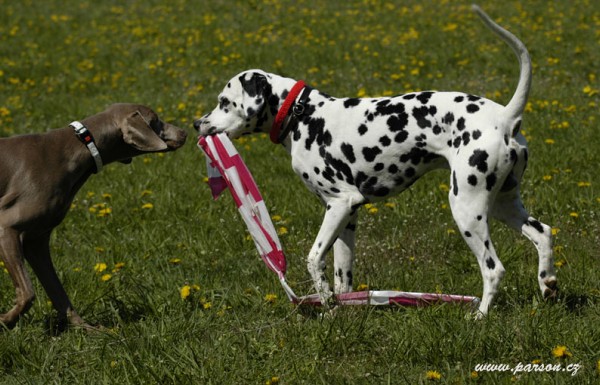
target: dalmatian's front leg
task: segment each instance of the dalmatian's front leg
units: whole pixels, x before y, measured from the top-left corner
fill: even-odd
[[[334,244],[334,292],[337,294],[352,292],[353,276],[352,269],[354,261],[355,232],[357,221],[357,212],[354,212],[351,216],[350,221],[340,233]]]
[[[307,259],[307,266],[318,294],[323,305],[327,306],[328,302],[332,295],[328,281],[325,274],[325,269],[326,265],[325,256],[327,252],[343,230],[349,223],[355,210],[349,202],[345,200],[336,199],[326,202],[327,207],[325,216],[315,242],[311,249]]]

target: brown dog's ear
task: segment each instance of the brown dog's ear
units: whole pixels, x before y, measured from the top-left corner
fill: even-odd
[[[168,147],[166,143],[162,141],[143,118],[140,113],[136,111],[136,112],[128,117],[121,129],[124,141],[128,144],[141,151],[148,152],[153,152],[166,150]]]

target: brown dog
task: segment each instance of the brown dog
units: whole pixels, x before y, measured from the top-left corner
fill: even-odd
[[[105,111],[78,122],[73,122],[69,127],[55,130],[42,134],[25,135],[0,139],[0,255],[13,281],[16,291],[15,307],[0,316],[0,322],[11,328],[31,306],[35,296],[32,283],[24,267],[24,258],[28,261],[44,288],[58,313],[60,320],[79,326],[90,328],[75,311],[57,275],[50,256],[49,242],[51,232],[64,218],[76,193],[91,175],[101,169],[102,165],[117,161],[128,163],[132,157],[149,152],[163,152],[175,150],[183,145],[187,135],[184,130],[161,121],[155,112],[146,106],[131,104],[114,104]]]

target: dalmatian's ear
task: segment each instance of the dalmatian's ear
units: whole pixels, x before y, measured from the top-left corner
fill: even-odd
[[[243,89],[244,97],[243,106],[246,118],[252,118],[254,117],[264,110],[271,87],[265,75],[258,72],[249,72],[239,77],[239,80]]]
[[[251,72],[243,75],[239,78],[242,87],[246,94],[250,97],[256,97],[261,95],[264,93],[265,87],[268,83],[266,78],[264,75],[257,72]]]

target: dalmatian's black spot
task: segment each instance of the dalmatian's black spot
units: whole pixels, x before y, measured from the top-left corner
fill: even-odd
[[[544,231],[543,227],[539,221],[535,220],[528,220],[527,219],[526,224],[532,227],[538,231],[540,233],[544,233]]]
[[[403,96],[403,99],[407,100],[411,100],[415,98],[416,96],[416,94],[412,93],[411,94],[407,94]]]
[[[480,96],[472,95],[468,95],[468,100],[472,102],[475,102],[481,99],[481,97]]]
[[[452,179],[453,193],[456,197],[458,194],[458,190],[459,192],[458,185],[456,175],[456,174],[453,170],[452,175]]]
[[[516,162],[518,158],[518,157],[517,153],[515,149],[512,149],[510,152],[510,158],[511,162]]]
[[[462,117],[457,120],[457,128],[460,132],[461,131],[465,129],[465,119]]]
[[[434,160],[439,158],[441,156],[435,155],[437,154],[430,153],[423,149],[417,147],[413,147],[408,153],[402,154],[399,158],[401,162],[405,163],[411,161],[413,165],[417,165],[422,162],[427,164]]]
[[[390,194],[390,189],[386,187],[381,187],[377,189],[376,188],[372,195],[379,197],[384,197]]]
[[[247,116],[251,117],[256,115],[256,111],[251,107],[248,107],[246,111]]]
[[[358,188],[366,181],[368,177],[364,172],[360,171],[359,171],[354,178],[354,185]]]
[[[464,132],[462,136],[462,141],[465,146],[470,142],[470,133],[468,132]]]
[[[333,184],[337,183],[336,182],[334,178],[335,173],[332,167],[327,166],[324,170],[321,175],[328,181]]]
[[[389,146],[391,144],[391,140],[388,136],[384,136],[379,139],[379,142],[385,147]]]
[[[487,160],[489,156],[487,152],[486,151],[477,149],[473,153],[469,159],[469,165],[473,167],[476,167],[480,172],[485,173],[486,173],[488,169]]]
[[[392,174],[394,174],[398,172],[399,170],[398,166],[394,164],[391,164],[388,168],[388,172]]]
[[[323,107],[325,103],[326,102],[322,101],[318,104],[318,107]]]
[[[479,221],[481,221],[483,218],[483,216],[481,215],[479,215],[475,218]]]
[[[482,134],[480,130],[474,130],[472,133],[472,139],[475,140],[479,139],[480,138]]]
[[[409,167],[404,171],[404,175],[409,178],[411,178],[415,176],[416,172],[414,168],[413,167]]]
[[[340,193],[340,190],[334,187],[332,187],[331,190],[332,193]]]
[[[413,117],[417,120],[417,125],[421,128],[425,128],[432,127],[432,123],[426,118],[429,114],[429,109],[428,106],[418,107],[413,108],[412,113]]]
[[[467,178],[469,184],[473,186],[476,186],[478,182],[478,180],[476,176],[472,174]]]
[[[486,189],[489,191],[491,191],[495,185],[497,180],[497,177],[495,173],[490,173],[486,178]]]
[[[399,176],[394,179],[394,182],[396,186],[400,186],[404,184],[405,182],[404,178],[403,178],[400,176]]]
[[[504,142],[506,146],[507,144],[507,147],[509,143],[509,139],[508,135],[505,134],[503,138],[504,138]]]
[[[462,137],[461,136],[457,136],[454,140],[453,143],[453,147],[456,148],[460,147],[462,141]]]
[[[443,130],[439,125],[435,124],[433,128],[433,132],[435,135],[439,135]]]
[[[350,108],[359,105],[361,101],[361,99],[357,98],[349,98],[345,100],[343,104],[345,108]]]
[[[391,132],[396,132],[404,130],[408,123],[408,116],[407,114],[403,112],[403,113],[396,115],[390,116],[387,121],[387,123],[388,127]]]
[[[454,100],[456,103],[460,103],[464,100],[464,96],[458,96],[457,97],[456,96]]]
[[[468,105],[467,106],[467,112],[470,113],[474,113],[478,111],[480,107],[475,104],[470,104]]]
[[[354,223],[349,223],[347,224],[345,229],[351,231],[355,231],[356,229],[356,224]]]
[[[520,132],[522,121],[519,119],[516,123],[514,127],[513,126],[512,135],[514,137]]]
[[[452,112],[448,112],[443,118],[442,116],[442,123],[449,125],[451,125],[454,121],[455,118],[453,113]]]
[[[314,167],[314,168],[313,172],[314,171],[316,175],[319,175],[320,173],[320,169],[318,167]]]
[[[427,104],[434,92],[426,91],[428,92],[421,92],[416,98],[423,104]]]
[[[364,157],[367,162],[371,162],[375,160],[376,156],[382,153],[381,149],[379,147],[375,146],[373,147],[365,147],[362,149],[362,153]]]
[[[309,179],[309,175],[307,173],[303,173],[303,175],[302,175],[304,179],[308,180]]]
[[[342,153],[343,153],[350,163],[355,163],[356,159],[354,152],[353,146],[347,143],[342,143],[341,148]]]
[[[361,136],[365,134],[368,130],[368,128],[365,124],[361,124],[358,129],[358,131]]]
[[[374,171],[378,172],[384,169],[385,167],[384,163],[378,163],[373,167]]]
[[[351,168],[347,163],[339,159],[333,157],[330,153],[326,153],[324,157],[327,168],[334,168],[329,175],[334,176],[341,181],[345,181],[350,184],[354,182]]]
[[[547,276],[547,272],[545,270],[540,273],[540,278],[543,279]]]
[[[465,231],[464,235],[466,236],[464,237],[471,237],[472,235],[469,231]]]
[[[492,257],[488,257],[486,261],[486,266],[491,270],[495,269],[495,263]]]
[[[313,143],[316,141],[319,146],[323,145],[327,146],[331,146],[332,137],[329,131],[324,130],[325,120],[322,118],[317,118],[315,119],[309,119],[308,128],[308,138],[306,139],[305,146],[307,150],[310,150]]]
[[[405,107],[403,103],[392,104],[388,98],[377,103],[376,112],[377,115],[400,115],[405,114]]]
[[[346,276],[347,274],[348,284],[350,286],[352,286],[353,282],[353,275],[352,271],[347,271],[347,272]]]
[[[227,84],[227,88],[231,88],[231,82],[228,82]]]
[[[292,137],[293,141],[297,142],[298,141],[301,139],[302,134],[301,130],[298,129],[298,123],[296,120],[293,120],[289,123],[290,127],[289,127],[292,133]]]

